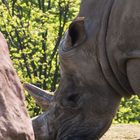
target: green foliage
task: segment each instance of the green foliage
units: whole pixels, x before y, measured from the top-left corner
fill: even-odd
[[[2,0],[0,3],[0,29],[3,33],[7,39],[9,45],[10,53],[14,66],[16,69],[20,78],[21,82],[27,82],[32,83],[44,89],[49,89],[47,90],[53,91],[57,88],[59,81],[60,77],[59,70],[59,62],[57,50],[59,43],[64,32],[67,28],[70,23],[77,13],[79,9],[79,0],[19,0]],[[113,122],[125,123],[129,123],[131,122],[136,123],[140,122],[140,114],[139,116],[140,108],[140,103],[137,97],[133,97],[128,100],[123,99],[121,103],[120,108]],[[38,115],[42,110],[37,106],[32,98],[26,93],[26,98],[28,110],[31,117]]]
[[[79,8],[78,0],[49,0],[45,1],[41,0],[3,0],[0,4],[0,29],[3,33],[7,39],[10,51],[11,57],[13,61],[14,67],[15,67],[22,82],[27,82],[32,83],[44,89],[47,89],[51,91],[54,91],[58,85],[60,77],[59,70],[59,63],[57,49],[62,36],[69,24],[76,14]],[[26,95],[27,106],[31,117],[36,115],[40,113],[41,109],[35,104],[32,98],[28,95]]]
[[[114,117],[114,122],[117,123],[140,123],[140,99],[136,96],[134,96],[129,99],[124,99],[124,98],[122,99],[120,107],[118,113],[117,112],[115,119]]]

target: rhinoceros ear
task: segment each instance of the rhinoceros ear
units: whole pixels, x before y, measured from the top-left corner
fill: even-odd
[[[85,28],[84,23],[84,19],[85,21],[84,17],[78,17],[70,24],[68,32],[69,36],[70,36],[72,48],[74,46],[78,46],[79,45],[85,40],[86,36]]]
[[[49,106],[49,103],[52,101],[53,97],[52,93],[49,92],[41,89],[33,85],[28,83],[24,83],[23,86],[25,89],[26,90],[27,90],[30,95],[34,98],[37,104],[41,107],[42,107],[43,110],[47,110]]]

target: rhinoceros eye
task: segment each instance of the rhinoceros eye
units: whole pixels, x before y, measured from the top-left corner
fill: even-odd
[[[69,101],[67,102],[71,102],[76,104],[79,98],[79,95],[77,94],[70,94],[72,95],[68,96],[67,100]]]
[[[64,107],[77,108],[78,107],[78,103],[80,96],[79,98],[79,94],[75,93],[71,94],[65,97],[66,98],[62,100],[62,106]]]
[[[70,95],[67,97],[67,105],[70,107],[74,108],[78,108],[78,102],[80,97],[78,93],[74,93]]]

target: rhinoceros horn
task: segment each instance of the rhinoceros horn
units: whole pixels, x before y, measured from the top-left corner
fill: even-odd
[[[30,95],[34,98],[37,104],[41,107],[42,107],[43,110],[47,110],[49,106],[49,104],[52,100],[53,98],[53,94],[51,92],[43,90],[39,88],[32,84],[26,83],[24,83],[23,86],[25,89],[26,90],[27,90]]]
[[[50,111],[47,111],[45,112],[40,115],[33,118],[32,119],[33,131],[34,129],[35,139],[38,140],[44,140],[48,139],[50,131],[51,131],[51,125],[49,125],[50,115]],[[36,103],[42,107],[42,109],[47,110],[49,106],[49,105],[53,98],[53,94],[51,92],[43,90],[39,88],[34,85],[28,83],[24,83],[23,86],[34,99],[35,99]]]

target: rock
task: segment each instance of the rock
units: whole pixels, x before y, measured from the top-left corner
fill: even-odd
[[[15,70],[14,71],[11,60],[9,56],[8,46],[2,34],[0,32],[0,140],[34,140],[34,135],[31,122],[26,109],[24,102],[24,97],[23,90],[21,86],[21,84]]]

